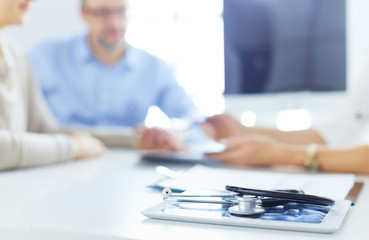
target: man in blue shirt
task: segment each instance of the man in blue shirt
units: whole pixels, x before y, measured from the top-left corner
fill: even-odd
[[[133,127],[138,124],[143,124],[150,106],[155,105],[171,118],[192,118],[199,115],[191,99],[177,82],[172,68],[162,60],[128,44],[124,40],[127,24],[127,0],[83,0],[81,7],[82,16],[89,26],[89,34],[45,42],[31,51],[29,58],[35,74],[41,85],[43,93],[53,113],[62,125],[117,126]]]

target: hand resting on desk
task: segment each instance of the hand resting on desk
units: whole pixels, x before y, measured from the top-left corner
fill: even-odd
[[[105,146],[104,145],[101,141],[96,138],[92,137],[89,133],[81,132],[77,132],[79,133],[73,133],[70,135],[74,157],[77,160],[86,158],[95,157],[103,154],[106,150]]]

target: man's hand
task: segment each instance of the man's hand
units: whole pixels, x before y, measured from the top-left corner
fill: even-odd
[[[172,131],[164,129],[158,128],[154,128],[136,127],[136,131],[139,137],[139,143],[138,145],[139,149],[143,149],[147,150],[152,149],[172,150],[174,151],[185,150],[186,148],[183,138],[179,132]]]

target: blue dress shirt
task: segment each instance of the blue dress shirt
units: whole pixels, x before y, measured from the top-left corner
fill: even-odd
[[[106,65],[99,61],[90,49],[86,34],[70,38],[47,41],[34,48],[29,55],[29,60],[51,110],[62,125],[120,126],[130,127],[144,122],[150,106],[155,105],[171,118],[177,118],[186,117],[196,110],[191,98],[186,93],[182,87],[177,83],[173,69],[163,61],[143,50],[135,48],[127,44],[126,52],[122,59],[112,65]]]

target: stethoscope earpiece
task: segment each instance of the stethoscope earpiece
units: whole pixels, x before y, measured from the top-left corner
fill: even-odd
[[[162,197],[170,197],[172,194],[172,190],[169,188],[164,188],[162,191]]]

